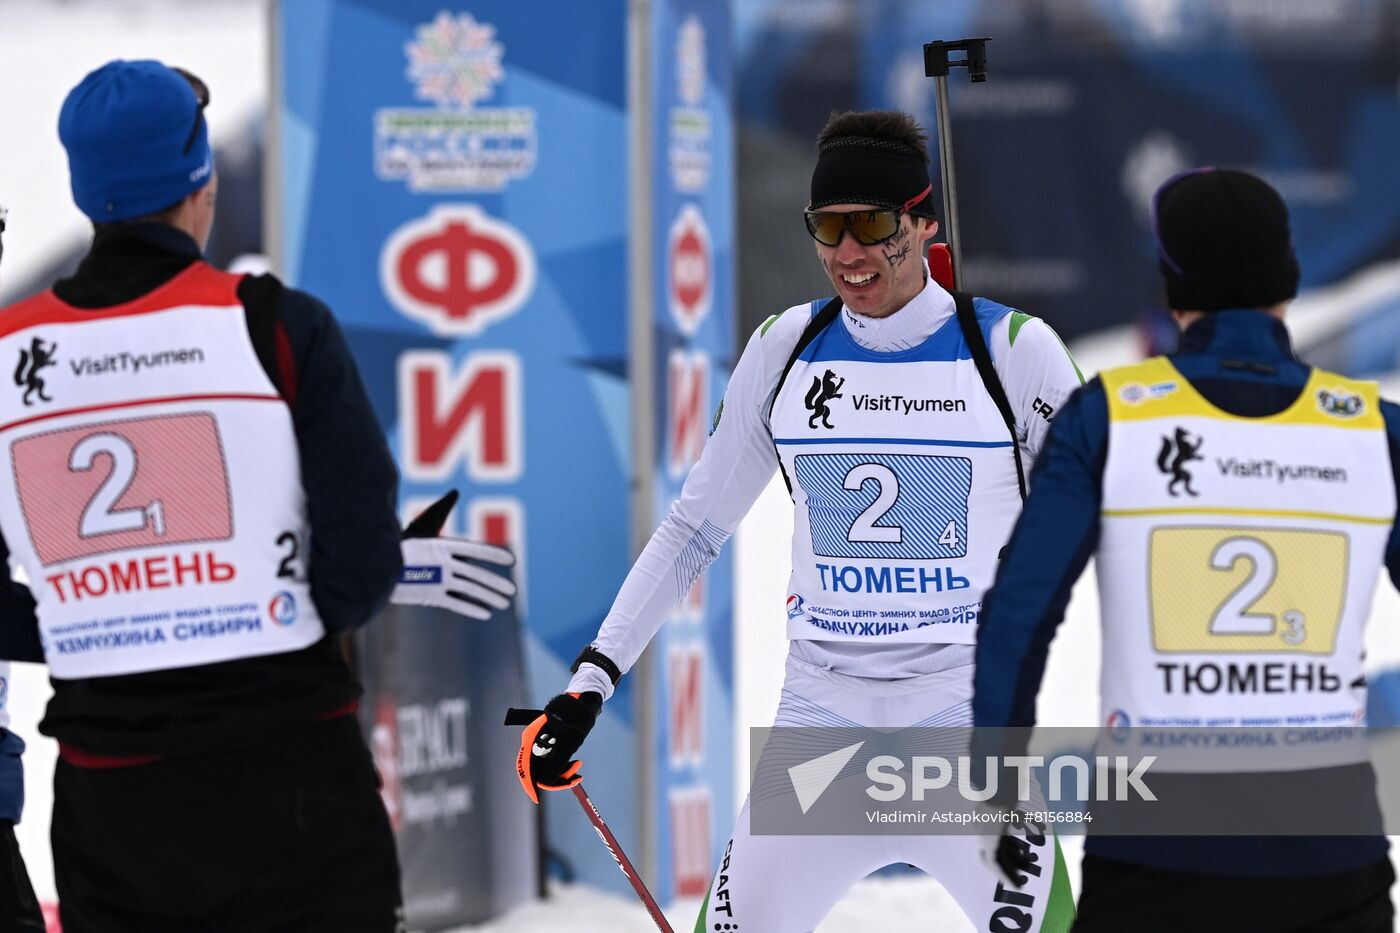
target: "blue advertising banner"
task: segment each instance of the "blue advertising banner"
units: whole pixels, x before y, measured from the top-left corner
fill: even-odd
[[[655,515],[661,518],[700,453],[732,368],[735,343],[733,78],[732,74],[730,0],[654,0],[651,21],[652,237],[657,450],[653,486]],[[658,725],[654,732],[657,894],[660,898],[703,896],[727,841],[734,813],[733,775],[734,672],[732,562],[726,552],[698,580],[655,642]]]
[[[595,632],[629,563],[630,423],[626,381],[627,235],[626,4],[621,0],[445,3],[441,0],[299,0],[276,6],[275,177],[280,274],[326,301],[342,324],[401,468],[403,511],[410,514],[451,486],[465,496],[450,532],[510,545],[516,552],[528,690],[492,701],[532,707],[565,687],[568,665]],[[464,755],[477,781],[515,783],[513,760],[518,731],[499,727],[500,710],[472,710],[495,731],[464,725],[462,682],[507,677],[494,654],[407,618],[396,621],[394,658],[407,659],[383,678],[386,693],[412,677],[412,716],[471,737]],[[470,838],[467,813],[493,794],[446,794],[444,805],[401,806],[400,837],[410,920],[416,926],[452,919],[451,872],[419,873],[418,845],[462,867],[456,885],[467,892],[470,859],[497,860],[529,844],[525,838]],[[625,846],[636,842],[634,696],[625,680],[592,735],[586,761],[590,792]],[[551,847],[566,854],[578,879],[618,888],[625,884],[566,794],[547,801]],[[430,758],[407,759],[402,698],[394,715],[371,710],[382,739],[397,730],[397,770],[435,787]]]
[[[992,0],[909,3],[902,0],[750,0],[740,6],[736,35],[743,143],[767,161],[744,164],[743,229],[762,229],[767,217],[794,217],[800,209],[813,140],[831,110],[894,107],[910,111],[933,129],[933,82],[923,75],[923,42],[990,35],[988,81],[973,86],[959,70],[950,81],[950,103],[967,286],[1049,320],[1065,338],[1127,322],[1163,304],[1147,210],[1155,186],[1179,170],[1205,164],[1248,169],[1266,177],[1288,200],[1305,289],[1341,280],[1373,263],[1392,260],[1400,249],[1400,174],[1390,168],[1400,145],[1399,22],[1395,0],[1277,0],[1273,2],[1082,0]],[[778,258],[763,237],[746,243],[745,301],[766,288],[765,270],[791,293],[794,271],[809,274],[815,296],[821,284],[815,265],[801,262],[805,242]],[[798,179],[785,187],[768,166],[796,166]],[[1400,330],[1386,332],[1384,346],[1400,352]],[[761,321],[772,302],[757,302],[751,312]]]

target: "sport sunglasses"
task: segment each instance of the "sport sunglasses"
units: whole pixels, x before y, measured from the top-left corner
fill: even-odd
[[[849,230],[858,243],[868,246],[879,244],[895,235],[899,229],[899,216],[930,194],[931,186],[906,202],[898,209],[885,209],[844,212],[804,211],[804,218],[809,233],[817,242],[830,247],[838,246],[844,231]]]
[[[183,154],[189,154],[197,137],[200,127],[204,120],[204,111],[210,102],[210,93],[208,87],[201,79],[182,68],[176,67],[172,69],[182,76],[189,84],[196,97],[197,105],[192,127],[182,150]]]

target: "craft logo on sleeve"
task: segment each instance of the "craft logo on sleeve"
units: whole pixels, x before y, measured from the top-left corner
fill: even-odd
[[[497,39],[494,25],[479,22],[470,14],[441,11],[432,22],[418,26],[413,39],[405,43],[406,73],[417,99],[431,102],[434,107],[382,108],[374,113],[374,160],[376,176],[385,181],[406,181],[411,192],[501,192],[512,182],[530,176],[537,160],[536,110],[529,107],[481,107],[507,78],[504,44]]]

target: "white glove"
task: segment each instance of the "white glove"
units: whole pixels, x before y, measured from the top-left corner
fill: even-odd
[[[472,619],[488,620],[494,610],[505,610],[518,589],[509,577],[482,566],[478,562],[504,567],[511,567],[516,560],[509,550],[487,544],[449,537],[427,538],[406,538],[401,541],[404,566],[398,583],[391,596],[391,602],[404,605],[419,605],[447,609]]]

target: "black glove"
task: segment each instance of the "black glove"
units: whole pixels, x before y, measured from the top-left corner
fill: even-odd
[[[517,775],[527,795],[533,802],[538,803],[538,790],[560,790],[570,788],[582,781],[581,762],[572,759],[594,724],[602,706],[602,695],[588,690],[580,694],[568,693],[557,695],[548,702],[543,710],[511,709],[506,712],[505,726],[524,725],[517,761]]]
[[[1026,884],[1031,867],[1038,862],[1038,856],[1032,852],[1025,839],[1011,833],[1012,821],[1000,822],[1001,828],[1000,833],[979,835],[979,846],[984,864],[997,869],[1013,885],[1018,888]],[[1016,821],[1024,826],[1024,817]],[[995,813],[1000,808],[990,807]]]
[[[439,537],[446,520],[459,498],[459,492],[455,489],[451,489],[416,516],[402,531],[402,539]]]

